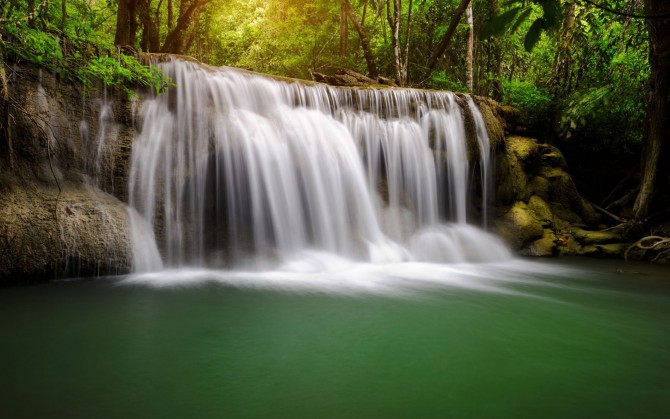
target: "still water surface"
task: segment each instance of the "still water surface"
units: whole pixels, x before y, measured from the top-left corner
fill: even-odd
[[[340,276],[303,272],[293,284],[278,273],[232,274],[199,271],[165,272],[164,277],[114,278],[60,282],[0,289],[0,408],[2,417],[71,418],[227,417],[270,418],[540,418],[657,418],[670,417],[670,269],[608,261],[565,259],[546,262],[518,262],[514,265],[430,271],[426,266],[413,267],[419,280],[413,285],[409,273],[387,271],[386,286],[380,273],[369,267],[339,270]]]

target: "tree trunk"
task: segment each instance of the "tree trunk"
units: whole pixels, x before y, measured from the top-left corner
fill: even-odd
[[[66,0],[61,0],[61,28],[64,32],[65,28],[67,19],[67,7]]]
[[[466,19],[468,27],[467,40],[466,70],[466,83],[468,92],[472,93],[474,89],[473,82],[473,63],[474,41],[474,24],[473,15],[472,2],[470,2],[466,10]]]
[[[119,2],[117,14],[117,24],[114,44],[118,46],[135,46],[136,34],[138,26],[137,21],[137,16],[136,12],[137,0],[120,0]]]
[[[400,46],[400,38],[399,36],[400,32],[401,6],[401,0],[387,0],[387,21],[388,21],[391,34],[391,38],[394,62],[394,66],[396,81],[399,86],[404,86],[404,76],[403,63]]]
[[[442,38],[440,43],[431,56],[427,64],[427,67],[429,72],[433,70],[438,60],[445,52],[454,34],[458,24],[463,14],[470,3],[471,0],[461,0],[461,1],[454,13],[447,30]]]
[[[647,19],[649,35],[650,85],[650,96],[647,114],[648,124],[647,138],[643,147],[642,160],[642,178],[640,190],[634,206],[634,213],[636,221],[644,221],[655,211],[662,208],[670,195],[670,165],[669,160],[670,134],[670,17]],[[645,0],[645,14],[649,16],[660,15],[667,15],[670,11],[670,3],[666,0]]]
[[[203,6],[212,0],[191,0],[190,2],[182,0],[180,7],[180,15],[175,26],[168,34],[161,49],[161,53],[186,54],[193,40],[193,36],[189,34],[189,30],[195,20],[197,20]]]
[[[146,52],[156,52],[160,51],[160,47],[157,18],[155,20],[152,15],[151,4],[151,0],[139,0],[137,8],[140,20],[142,24],[142,36],[140,44],[142,50]]]
[[[344,4],[342,3],[340,13],[340,43],[339,52],[340,56],[346,56],[348,45],[348,21],[346,12]]]
[[[374,57],[364,26],[358,19],[354,12],[349,0],[342,0],[342,4],[349,19],[352,22],[361,42],[361,47],[363,51],[366,62],[368,75],[370,78],[375,78],[379,75],[375,64]]]
[[[408,83],[409,75],[408,69],[409,65],[409,50],[410,44],[411,26],[412,16],[413,0],[409,0],[408,10],[406,31],[405,40],[404,63],[404,79],[406,84]]]
[[[168,0],[167,3],[167,26],[168,32],[172,30],[174,25],[173,3],[173,0]]]
[[[567,7],[562,27],[560,32],[559,43],[552,68],[552,75],[551,90],[555,96],[569,89],[568,83],[571,63],[572,63],[570,51],[574,37],[574,28],[576,7],[575,3],[569,3]]]

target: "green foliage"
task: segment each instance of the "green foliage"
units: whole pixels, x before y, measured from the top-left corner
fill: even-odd
[[[499,37],[508,32],[514,33],[526,22],[530,19],[534,19],[526,33],[523,44],[526,51],[530,52],[534,48],[543,32],[558,27],[560,23],[561,11],[560,0],[533,0],[529,3],[525,0],[514,0],[509,3],[519,5],[491,19],[481,30],[480,33],[481,38]],[[534,18],[537,13],[532,13],[538,9],[542,11],[542,15]]]
[[[624,18],[573,0],[473,0],[475,37],[474,78],[475,92],[489,96],[502,85],[504,100],[521,108],[525,124],[538,135],[553,131],[566,141],[597,147],[622,141],[637,142],[642,138],[648,75],[648,37],[644,20]],[[210,64],[236,66],[279,75],[310,78],[310,72],[328,72],[344,67],[363,72],[366,68],[358,34],[350,20],[345,36],[348,45],[344,55],[340,50],[341,9],[338,0],[210,0],[194,25],[192,55]],[[58,73],[66,80],[78,80],[92,87],[99,81],[107,85],[152,86],[160,92],[170,84],[154,69],[131,56],[120,55],[112,44],[117,6],[116,0],[67,0],[67,21],[61,21],[60,2],[47,2],[28,23],[26,0],[13,0],[9,6],[0,7],[0,33],[5,38],[4,57],[32,62]],[[428,74],[426,64],[448,27],[461,0],[416,0],[412,1],[410,37],[406,40],[409,0],[401,0],[400,42],[403,48],[409,43],[408,80],[416,86],[465,92],[467,25],[462,17],[451,42],[432,73]],[[378,69],[385,76],[395,74],[387,12],[388,0],[350,0],[355,13],[365,28]],[[158,27],[162,41],[169,30],[167,23],[167,2],[151,2],[153,18],[159,17]],[[608,5],[619,10],[637,11],[630,0],[608,0]],[[575,22],[567,32],[555,30],[568,20],[570,9]],[[174,0],[173,11],[178,16],[181,2]],[[136,35],[141,38],[141,26]]]
[[[130,86],[137,86],[152,87],[156,94],[160,94],[173,84],[163,76],[159,69],[151,65],[148,66],[143,64],[133,56],[118,54],[114,57],[110,56],[99,56],[88,61],[86,66],[77,72],[77,78],[90,87],[92,81],[99,81],[108,86],[122,86],[128,93],[132,94],[132,91],[127,88]]]
[[[213,64],[235,66],[261,72],[303,78],[310,78],[310,71],[321,72],[340,67],[360,69],[365,67],[355,56],[343,57],[338,55],[339,41],[339,3],[328,0],[229,0],[225,8],[209,11],[208,26],[208,33],[211,40],[211,53],[205,58]],[[355,36],[352,32],[351,45],[355,43]]]
[[[503,101],[508,104],[512,105],[519,108],[521,115],[520,123],[527,127],[531,134],[540,136],[547,126],[548,126],[552,100],[548,90],[526,82],[511,82],[507,81],[503,83]]]
[[[6,51],[31,62],[48,67],[53,67],[64,58],[63,57],[58,40],[53,36],[45,32],[24,26],[6,26],[4,31],[8,40],[5,47]]]
[[[626,149],[630,143],[640,143],[644,136],[644,121],[646,106],[648,65],[635,54],[623,53],[614,57],[606,74],[609,84],[577,90],[563,100],[564,105],[558,129],[562,137],[570,141],[586,141],[585,147],[595,150],[615,147]]]
[[[527,19],[532,11],[532,7],[525,7],[517,6],[493,18],[481,29],[480,34],[481,38],[496,37],[505,34],[511,27],[513,32]]]
[[[467,86],[461,81],[455,81],[448,78],[446,74],[442,71],[435,71],[431,74],[431,78],[427,86],[433,89],[452,91],[461,92],[467,92]]]
[[[157,68],[143,64],[135,57],[122,54],[111,44],[111,38],[103,26],[98,11],[91,8],[96,2],[70,1],[68,7],[69,17],[63,26],[61,16],[55,11],[48,8],[33,19],[29,19],[27,6],[12,9],[12,13],[0,21],[0,34],[4,40],[2,61],[22,61],[34,64],[58,74],[66,81],[77,81],[92,89],[98,82],[108,86],[121,86],[131,94],[131,87],[152,87],[158,94],[170,86],[170,81],[165,79]]]
[[[556,129],[563,139],[586,150],[605,150],[623,152],[639,146],[645,134],[644,124],[649,85],[648,37],[644,20],[620,18],[613,20],[611,15],[600,10],[577,8],[575,15],[575,41],[573,48],[575,60],[568,76],[578,80],[557,99],[562,110]],[[619,8],[625,6],[625,2],[619,2]]]

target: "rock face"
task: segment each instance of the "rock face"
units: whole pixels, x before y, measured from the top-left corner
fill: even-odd
[[[59,81],[57,77],[32,67],[22,66],[9,70],[9,103],[0,99],[2,122],[0,128],[0,270],[0,281],[126,273],[132,261],[128,214],[124,203],[127,199],[127,178],[132,144],[136,131],[134,118],[136,103],[121,91],[99,91],[85,93],[80,87]],[[599,220],[592,206],[581,198],[566,170],[566,161],[557,149],[528,138],[505,135],[513,129],[519,114],[512,108],[503,106],[490,99],[474,96],[475,101],[487,126],[497,170],[498,232],[512,247],[523,254],[543,256],[570,253],[620,255],[625,248],[619,233],[589,231]],[[464,95],[457,94],[457,101],[464,111],[470,158],[475,159],[477,150],[474,122]],[[344,72],[345,77],[359,77]],[[374,80],[359,81],[371,84]]]
[[[28,278],[53,278],[61,276],[81,276],[128,272],[131,256],[127,230],[128,218],[123,201],[127,194],[127,171],[134,133],[132,102],[123,92],[111,91],[84,92],[72,84],[60,82],[55,76],[29,66],[16,66],[9,71],[9,102],[3,103],[2,111],[10,122],[8,128],[0,133],[0,254],[0,281],[16,281]]]
[[[497,167],[499,215],[496,227],[502,238],[521,254],[533,256],[547,256],[563,254],[578,254],[598,256],[621,256],[628,245],[620,233],[616,231],[589,231],[598,227],[599,215],[591,205],[581,197],[566,169],[566,162],[559,150],[552,146],[539,143],[533,139],[510,135],[506,138],[505,151],[497,155]]]
[[[116,198],[97,189],[70,184],[62,185],[62,192],[58,195],[58,190],[48,186],[31,183],[2,188],[2,196],[0,200],[0,251],[4,255],[0,261],[0,278],[11,280],[32,279],[51,279],[55,277],[73,277],[124,273],[129,270],[131,257],[127,230],[128,218],[125,208]]]

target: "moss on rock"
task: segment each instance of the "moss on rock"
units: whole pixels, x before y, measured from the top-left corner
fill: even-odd
[[[520,249],[529,243],[543,236],[543,228],[542,224],[524,202],[519,201],[513,205],[497,223],[497,230],[502,239],[509,244],[515,249]]]
[[[542,221],[552,223],[554,216],[548,204],[541,197],[537,195],[533,195],[529,200],[528,204],[528,208],[533,211],[538,219]]]
[[[555,232],[548,228],[545,228],[541,238],[534,241],[521,253],[530,256],[554,256],[558,254],[558,241]]]

